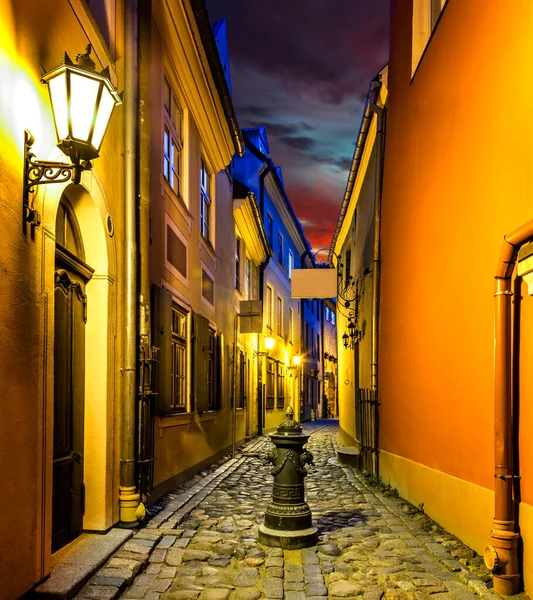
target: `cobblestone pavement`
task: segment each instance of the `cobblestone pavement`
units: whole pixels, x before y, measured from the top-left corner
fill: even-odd
[[[335,422],[316,422],[304,428],[311,436],[308,446],[316,458],[306,480],[307,499],[320,534],[318,545],[309,549],[289,551],[261,546],[256,539],[272,489],[272,476],[259,454],[269,443],[264,437],[249,443],[237,457],[215,465],[163,498],[150,522],[121,548],[78,594],[78,598],[121,598],[133,600],[288,600],[319,600],[357,597],[361,600],[452,600],[468,600],[497,598],[480,578],[466,568],[466,561],[460,559],[460,551],[451,554],[459,543],[449,534],[429,534],[405,510],[405,501],[387,497],[365,483],[365,479],[353,468],[338,463],[335,452],[338,429]]]

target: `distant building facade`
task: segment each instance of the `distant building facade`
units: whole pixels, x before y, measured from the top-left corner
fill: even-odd
[[[269,157],[269,147],[265,128],[243,129],[246,149],[244,155],[234,161],[235,178],[240,179],[257,197],[266,236],[273,255],[261,270],[260,295],[263,302],[263,339],[268,337],[274,340],[273,350],[266,351],[260,338],[258,373],[260,377],[258,385],[258,431],[273,429],[281,422],[287,406],[292,405],[296,415],[300,414],[301,407],[306,403],[302,400],[304,392],[303,379],[304,349],[302,343],[302,303],[297,299],[292,299],[290,293],[291,274],[293,269],[312,265],[308,244],[300,224],[295,215],[285,191],[281,172]],[[302,361],[299,366],[294,364],[294,356],[300,356]]]

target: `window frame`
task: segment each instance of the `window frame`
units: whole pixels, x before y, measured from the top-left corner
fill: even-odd
[[[278,250],[277,254],[278,262],[283,268],[283,261],[284,257],[283,246],[284,241],[282,233],[278,231]]]
[[[172,413],[185,413],[190,412],[190,400],[189,385],[190,381],[189,340],[189,329],[190,311],[184,308],[175,302],[172,302],[172,314],[171,361],[171,388],[170,408]],[[177,350],[181,350],[183,375],[176,374]],[[182,402],[176,402],[176,379],[182,378],[180,385],[182,396]],[[178,332],[174,330],[175,316],[182,319],[181,323],[184,331]]]
[[[288,340],[290,344],[294,344],[294,313],[293,309],[289,306],[289,314],[288,331],[288,335],[289,339]]]
[[[200,157],[200,232],[203,239],[212,246],[212,209],[213,205],[212,190],[212,174],[202,154]]]
[[[266,313],[266,327],[271,331],[273,331],[273,303],[274,291],[273,287],[267,284],[266,289],[265,307]]]
[[[285,365],[278,361],[276,371],[276,409],[285,409],[285,378],[286,374],[285,369]]]
[[[276,332],[279,337],[283,337],[283,299],[282,297],[278,295],[277,298],[277,330]]]
[[[245,292],[246,300],[250,300],[252,292],[252,263],[251,259],[246,256],[245,259]]]
[[[276,361],[269,357],[267,357],[266,374],[266,401],[265,406],[266,410],[273,410],[275,407],[276,398],[275,400],[275,372],[276,374],[275,367]]]
[[[183,202],[183,157],[184,151],[183,128],[184,113],[174,87],[171,82],[168,74],[163,74],[163,103],[162,110],[163,115],[162,158],[162,172],[163,178],[171,192]],[[179,115],[178,119],[174,117],[175,110]],[[166,106],[169,99],[170,106]],[[164,167],[168,164],[167,168]]]
[[[235,290],[241,293],[241,239],[238,237],[236,237],[235,256],[234,282]]]
[[[290,281],[292,278],[292,272],[294,268],[294,256],[293,251],[289,249],[288,253],[289,257],[288,266],[288,277]]]
[[[271,248],[272,250],[273,246],[273,220],[272,216],[268,213],[267,214],[267,229],[266,227],[267,241],[268,241]]]

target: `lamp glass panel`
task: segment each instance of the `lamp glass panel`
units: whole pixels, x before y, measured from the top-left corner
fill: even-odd
[[[98,90],[99,92],[100,82],[90,77],[87,77],[71,71],[70,77],[71,91],[71,106],[72,134],[74,138],[85,141],[88,141],[91,128],[94,119]]]
[[[92,140],[92,144],[97,151],[100,149],[101,143],[114,107],[115,101],[111,94],[104,84],[93,133]]]
[[[58,141],[69,137],[68,120],[67,87],[66,82],[66,73],[64,72],[48,80],[48,83],[55,122]]]
[[[266,350],[272,350],[275,344],[275,339],[271,337],[265,337],[264,340]]]

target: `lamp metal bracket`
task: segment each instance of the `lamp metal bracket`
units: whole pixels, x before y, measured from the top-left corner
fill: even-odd
[[[70,180],[75,184],[79,184],[81,180],[81,175],[84,170],[90,170],[92,167],[90,162],[81,162],[66,163],[51,161],[45,161],[37,160],[35,155],[31,150],[34,143],[34,138],[29,130],[25,130],[24,139],[23,209],[23,220],[35,226],[40,225],[40,214],[34,207],[34,198],[30,198],[30,194],[33,194],[35,186],[44,184],[57,183],[64,183]]]

